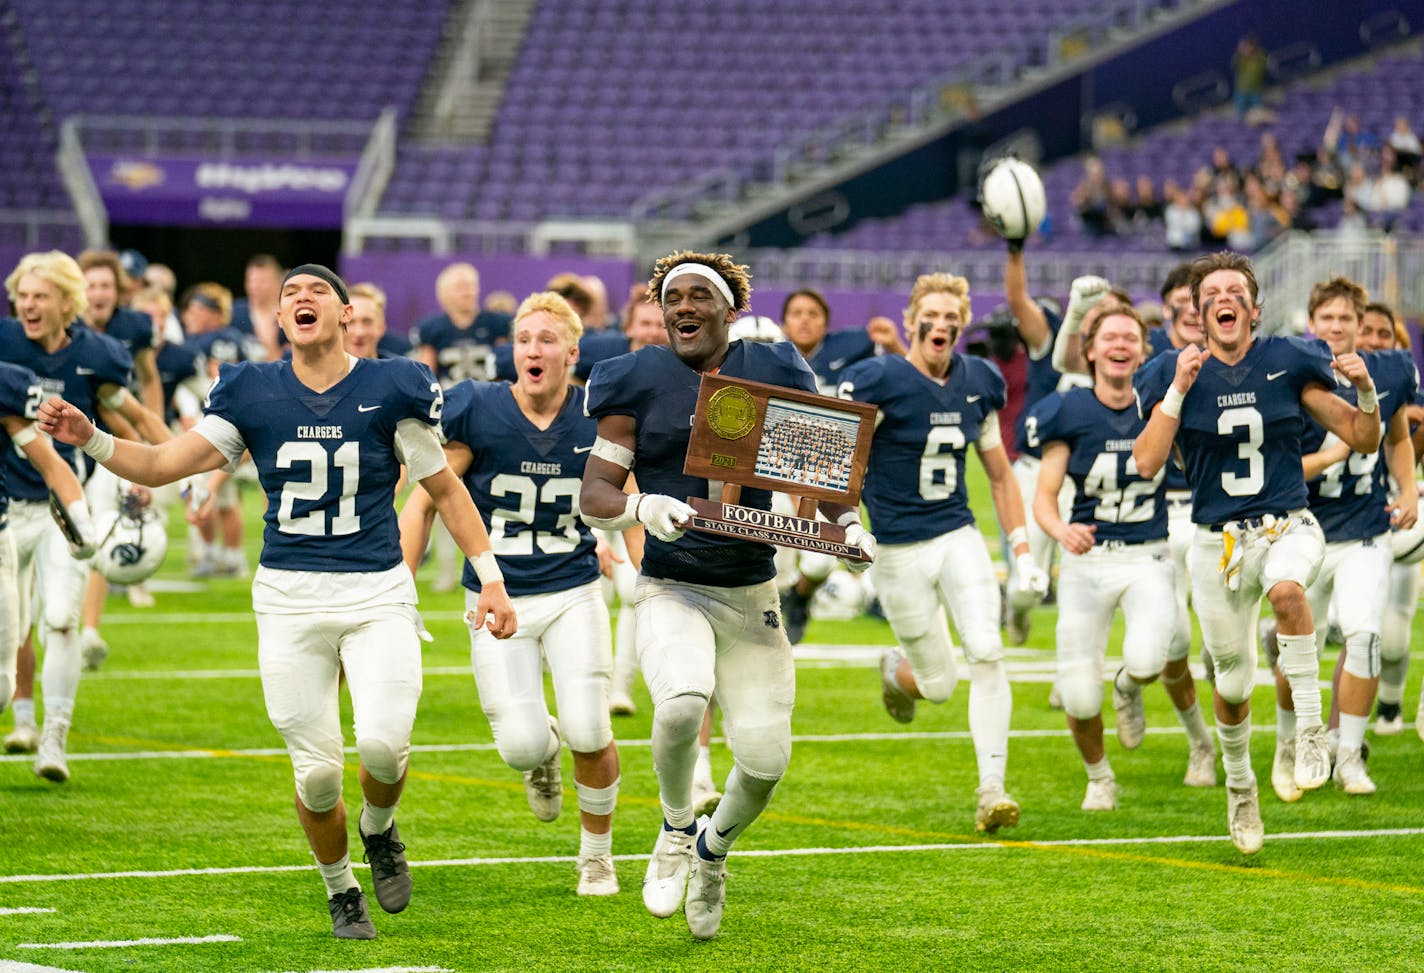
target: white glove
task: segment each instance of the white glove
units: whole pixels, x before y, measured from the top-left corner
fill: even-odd
[[[434,643],[434,636],[429,632],[418,609],[412,607],[411,609],[419,640],[426,643]]]
[[[1087,312],[1106,296],[1112,285],[1109,281],[1101,277],[1089,275],[1076,278],[1071,285],[1069,302],[1064,317],[1064,327],[1071,334],[1077,333]]]
[[[853,573],[861,573],[867,571],[875,557],[877,549],[877,542],[875,537],[858,522],[854,522],[846,526],[845,541],[847,545],[859,548],[868,556],[869,560],[862,560],[842,559],[842,563]]]
[[[1031,591],[1040,598],[1046,595],[1049,587],[1049,577],[1038,565],[1031,553],[1027,552],[1016,556],[1015,569],[1020,590]]]
[[[75,531],[76,539],[68,541],[71,556],[78,560],[86,560],[93,557],[98,547],[96,535],[85,500],[79,499],[68,505],[66,511]]]
[[[212,495],[208,487],[206,475],[195,475],[183,479],[180,483],[180,494],[187,498],[190,508],[195,511],[199,510]]]
[[[670,496],[657,494],[644,494],[637,503],[636,514],[637,518],[654,537],[669,544],[675,542],[683,536],[695,513],[694,509],[686,503]]]

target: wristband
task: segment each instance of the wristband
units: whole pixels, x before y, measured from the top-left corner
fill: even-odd
[[[1028,545],[1028,534],[1025,526],[1019,526],[1008,532],[1008,540],[1011,550],[1015,548],[1020,544]]]
[[[1174,419],[1180,419],[1182,407],[1184,402],[1185,395],[1176,389],[1175,385],[1169,387],[1161,402],[1161,412]]]
[[[95,428],[93,435],[80,447],[81,451],[101,464],[106,462],[113,456],[115,449],[115,438],[108,432]]]
[[[498,565],[495,555],[492,550],[488,550],[470,559],[470,563],[482,585],[486,585],[504,582],[504,577]]]
[[[861,524],[861,517],[858,509],[853,509],[841,515],[836,522],[839,526],[846,527],[850,526],[852,523],[857,524]]]
[[[1361,412],[1367,414],[1372,414],[1376,411],[1378,399],[1376,388],[1372,386],[1370,388],[1358,391],[1358,407]]]

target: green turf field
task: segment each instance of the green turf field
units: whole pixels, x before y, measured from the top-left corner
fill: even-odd
[[[613,840],[623,894],[581,901],[574,893],[577,822],[571,792],[562,819],[542,825],[527,810],[518,774],[502,766],[475,697],[458,595],[423,595],[425,616],[434,635],[400,827],[413,865],[416,897],[401,916],[373,915],[381,937],[372,943],[333,940],[322,888],[292,809],[289,764],[262,706],[246,582],[228,580],[188,593],[159,592],[157,608],[137,611],[112,598],[105,633],[114,653],[101,672],[84,677],[71,740],[71,782],[58,787],[33,776],[30,757],[0,757],[0,972],[38,967],[77,971],[552,970],[1334,970],[1419,968],[1409,929],[1424,926],[1423,745],[1414,733],[1372,740],[1377,796],[1348,799],[1330,786],[1290,806],[1276,800],[1267,783],[1274,738],[1270,692],[1258,690],[1252,758],[1261,780],[1267,846],[1251,860],[1237,854],[1226,837],[1225,791],[1184,788],[1186,743],[1161,689],[1147,690],[1150,733],[1140,750],[1125,753],[1109,733],[1108,752],[1120,783],[1119,811],[1093,816],[1080,811],[1084,775],[1059,713],[1048,708],[1053,608],[1039,609],[1029,646],[1009,652],[1015,702],[1008,785],[1023,807],[1022,825],[991,842],[973,834],[975,768],[967,727],[967,678],[945,706],[924,706],[908,728],[892,722],[880,705],[874,647],[892,640],[881,622],[812,623],[800,666],[792,765],[771,807],[732,851],[726,918],[716,941],[694,942],[680,915],[661,921],[645,913],[637,890],[659,821],[649,745],[650,707],[640,685],[638,715],[615,720],[624,769]],[[182,546],[177,534],[162,579],[183,579]],[[347,779],[348,805],[360,808],[353,754]],[[719,778],[731,765],[720,742],[712,753]],[[1407,713],[1418,695],[1417,675],[1405,697]]]

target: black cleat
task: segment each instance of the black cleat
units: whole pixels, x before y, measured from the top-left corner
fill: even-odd
[[[337,938],[370,940],[376,938],[376,931],[371,921],[364,894],[358,886],[354,886],[330,898],[328,904],[333,924],[333,935]]]
[[[379,906],[387,913],[399,913],[409,904],[412,888],[411,873],[404,853],[405,845],[400,841],[396,825],[392,822],[391,827],[383,833],[370,835],[361,832],[360,836],[365,849],[363,860],[370,864],[373,878],[374,890]]]
[[[783,624],[789,641],[793,644],[799,644],[803,638],[809,621],[809,610],[810,598],[797,592],[794,586],[781,593],[781,608]]]

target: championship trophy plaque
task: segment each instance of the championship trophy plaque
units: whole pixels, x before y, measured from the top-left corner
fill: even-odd
[[[689,529],[830,554],[850,560],[869,560],[859,547],[846,544],[844,527],[816,518],[817,502],[823,500],[858,505],[877,412],[876,406],[726,376],[706,374],[702,379],[683,473],[709,480],[712,490],[721,483],[720,498],[687,498],[696,512]],[[797,500],[796,515],[780,514],[738,504],[743,486],[788,494]]]

